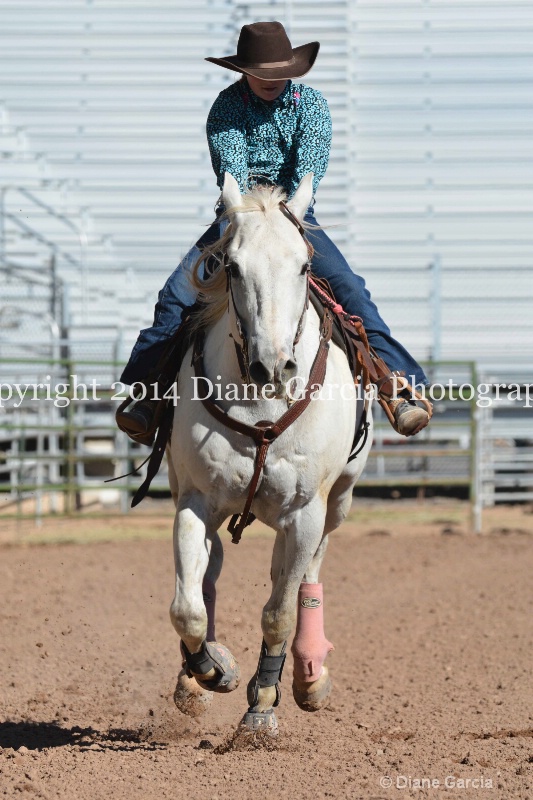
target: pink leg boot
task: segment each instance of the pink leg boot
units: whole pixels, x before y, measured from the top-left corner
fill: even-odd
[[[327,667],[323,666],[328,653],[334,649],[333,645],[325,638],[323,627],[323,588],[321,583],[315,584],[302,583],[299,589],[296,632],[291,648],[294,659],[293,694],[298,705],[305,711],[315,711],[327,704],[331,688]]]

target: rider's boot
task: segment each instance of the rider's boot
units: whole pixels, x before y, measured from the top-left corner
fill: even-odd
[[[146,390],[140,394],[145,394],[144,398],[137,400],[128,411],[126,407],[131,403],[130,399],[121,404],[116,413],[116,420],[118,427],[130,437],[135,442],[150,446],[154,443],[156,433],[168,403],[168,399],[164,396],[171,385],[175,375],[169,381],[158,379],[157,375],[152,373],[143,381],[138,383]]]
[[[422,400],[412,400],[410,393],[403,397],[401,395],[396,399],[386,401],[388,408],[391,410],[394,420],[393,428],[399,433],[407,437],[415,435],[428,425],[431,418],[431,414],[426,408],[421,405]]]
[[[389,370],[385,362],[372,349],[371,354],[373,365],[377,373],[378,400],[393,428],[399,433],[407,437],[415,435],[428,425],[433,413],[433,406],[428,400],[409,384],[402,374]]]
[[[131,397],[123,402],[116,413],[116,420],[118,427],[130,437],[133,441],[150,446],[154,443],[156,433],[172,395],[169,391],[176,380],[184,354],[189,344],[189,338],[185,330],[185,320],[168,342],[155,368],[151,370],[144,381],[140,381],[142,399],[139,399],[127,410],[131,403]]]
[[[159,387],[154,388],[154,382],[147,380],[143,384],[148,392],[145,398],[134,403],[130,410],[123,410],[121,405],[116,414],[116,421],[119,428],[124,432],[135,442],[149,446],[153,445],[156,433],[168,401],[155,398],[161,398]]]

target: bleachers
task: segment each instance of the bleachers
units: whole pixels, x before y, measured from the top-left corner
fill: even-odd
[[[6,124],[0,132],[0,165],[2,169],[2,256],[0,265],[2,280],[0,295],[0,354],[1,358],[57,357],[62,326],[70,328],[70,336],[76,339],[76,328],[87,320],[87,304],[106,326],[106,338],[116,341],[118,328],[115,309],[108,308],[101,314],[102,298],[106,297],[110,265],[115,265],[115,283],[123,286],[124,266],[118,266],[110,241],[95,233],[91,215],[64,180],[59,179],[55,168],[44,153],[37,153],[32,147],[31,138],[11,126],[5,114]]]
[[[120,272],[106,272],[111,252],[138,277],[128,287],[129,297],[114,314],[114,321],[128,330],[148,324],[158,287],[209,222],[217,195],[204,134],[205,117],[215,95],[235,77],[205,62],[203,56],[235,51],[239,26],[254,19],[283,19],[297,44],[317,37],[322,43],[320,58],[307,80],[327,95],[334,121],[334,143],[329,170],[319,189],[317,215],[358,272],[363,274],[392,331],[419,357],[474,358],[529,352],[533,334],[528,268],[531,264],[531,215],[533,106],[531,102],[533,9],[521,0],[472,0],[461,10],[453,0],[415,4],[402,0],[291,1],[289,16],[286,0],[198,0],[193,9],[182,0],[96,0],[57,0],[44,6],[36,0],[2,1],[0,35],[0,121],[5,123],[0,147],[2,182],[18,182],[47,196],[50,204],[84,223],[90,237],[90,275],[86,276],[93,317],[103,322],[124,290]],[[51,222],[28,206],[26,220],[37,227]],[[73,320],[83,294],[72,275]],[[69,242],[60,225],[48,227],[63,249]],[[507,324],[496,339],[491,334],[494,322],[504,314]],[[21,244],[14,235],[11,244],[16,255]]]

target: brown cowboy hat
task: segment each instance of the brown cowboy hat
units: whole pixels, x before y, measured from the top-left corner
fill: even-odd
[[[301,77],[310,71],[316,59],[320,46],[319,42],[313,42],[293,48],[281,22],[258,22],[242,27],[239,38],[236,55],[223,58],[207,57],[206,60],[231,70],[266,80],[277,80]]]

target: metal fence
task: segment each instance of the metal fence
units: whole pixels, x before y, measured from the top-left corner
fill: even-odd
[[[130,496],[139,484],[144,470],[111,483],[104,481],[130,472],[142,462],[148,453],[147,448],[134,444],[114,425],[114,412],[126,389],[117,381],[121,365],[117,362],[50,358],[46,359],[0,359],[0,514],[40,518],[45,514],[66,513],[114,506],[124,512],[128,510]],[[437,404],[433,423],[415,439],[407,440],[394,432],[377,406],[374,410],[375,420],[374,446],[357,490],[377,487],[425,492],[432,487],[462,488],[471,499],[476,528],[480,523],[481,498],[478,416],[475,399],[462,399],[448,387]],[[428,366],[436,386],[450,370],[466,384],[476,386],[475,366],[469,362],[443,362]],[[164,464],[152,486],[154,492],[169,491]]]

